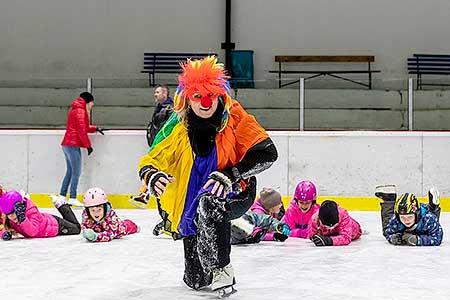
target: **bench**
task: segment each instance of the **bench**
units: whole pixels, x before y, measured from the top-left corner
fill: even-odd
[[[145,52],[144,57],[143,70],[141,70],[141,73],[148,73],[149,83],[150,88],[155,86],[155,74],[160,73],[168,73],[177,74],[182,72],[180,65],[180,62],[186,61],[188,58],[193,59],[200,59],[212,55],[217,56],[217,53],[161,53]]]
[[[407,59],[408,69],[408,73],[416,75],[416,90],[422,90],[424,85],[449,86],[449,84],[444,84],[422,83],[422,75],[450,75],[450,55],[424,54],[413,54],[413,57]]]
[[[374,56],[302,56],[281,55],[283,56],[275,56],[275,62],[278,62],[278,70],[270,70],[269,73],[278,73],[279,88],[299,82],[298,80],[282,84],[282,74],[312,74],[311,76],[304,78],[305,81],[314,78],[321,76],[328,76],[351,82],[372,89],[372,73],[378,73],[382,71],[371,69],[371,64],[375,60]],[[283,70],[282,65],[284,63],[324,63],[322,62],[330,63],[367,63],[367,69],[361,70],[300,70],[296,71],[290,70]],[[339,74],[368,74],[368,83],[361,82],[343,77]]]

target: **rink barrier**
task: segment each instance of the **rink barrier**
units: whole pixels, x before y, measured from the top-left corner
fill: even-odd
[[[380,211],[380,199],[373,197],[357,197],[353,196],[349,197],[343,196],[318,196],[318,204],[326,200],[334,200],[341,206],[350,211]],[[110,203],[111,203],[113,208],[122,209],[134,209],[135,207],[128,202],[131,195],[123,194],[111,194],[107,196]],[[50,196],[47,194],[30,194],[31,197],[38,207],[45,208],[52,208],[53,206]],[[450,212],[450,198],[446,197],[441,197],[441,210],[444,212]],[[155,199],[153,197],[149,202],[147,206],[148,209],[156,209],[157,207]],[[291,196],[283,196],[283,203],[285,208],[287,208],[291,200]],[[424,197],[418,197],[420,202],[427,203],[428,199]],[[78,195],[77,199],[81,201],[83,200],[83,195]]]

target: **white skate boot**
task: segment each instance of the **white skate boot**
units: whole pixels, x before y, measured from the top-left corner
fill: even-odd
[[[75,198],[71,198],[66,202],[70,205],[77,207],[84,207],[84,204],[80,202]]]
[[[396,191],[396,186],[391,184],[387,185],[384,185],[376,186],[375,191],[375,196],[383,200],[384,201],[395,201],[397,196]]]
[[[147,205],[150,198],[150,194],[148,192],[146,193],[139,193],[139,194],[135,196],[131,196],[129,200],[129,203],[136,207],[136,208],[145,209]]]
[[[428,196],[430,208],[431,206],[432,210],[434,210],[439,207],[440,203],[440,198],[439,191],[435,188],[431,188],[428,192]]]
[[[235,282],[234,276],[234,272],[231,263],[223,268],[220,268],[213,270],[213,277],[211,285],[211,290],[218,292],[218,298],[224,298],[228,297],[237,291],[235,290],[233,286]]]
[[[62,205],[67,204],[66,199],[64,196],[58,195],[50,195],[53,204],[57,209],[61,207]]]

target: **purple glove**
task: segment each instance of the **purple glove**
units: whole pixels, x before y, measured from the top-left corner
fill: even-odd
[[[12,235],[9,231],[5,231],[2,235],[2,240],[7,241],[12,239]]]
[[[21,224],[24,220],[25,222],[26,214],[26,203],[22,201],[18,201],[20,202],[16,202],[14,206],[15,209],[14,210],[18,220],[18,224]]]

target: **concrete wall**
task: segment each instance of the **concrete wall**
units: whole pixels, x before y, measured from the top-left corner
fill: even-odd
[[[407,91],[353,90],[332,90],[306,89],[305,94],[305,128],[309,130],[404,130],[408,128],[407,99]],[[70,102],[84,89],[8,88],[0,88],[0,127],[6,128],[23,127],[64,127]],[[95,102],[92,118],[94,123],[105,127],[118,128],[142,128],[146,126],[152,115],[154,102],[151,88],[94,88]],[[299,128],[299,90],[285,89],[241,89],[237,91],[236,97],[249,112],[253,114],[264,127],[271,130],[295,130]],[[447,113],[450,108],[450,91],[415,91],[414,96],[414,129],[423,130],[450,130],[450,114]]]
[[[379,184],[396,183],[400,192],[412,192],[422,196],[432,184],[438,187],[443,195],[450,193],[448,178],[450,171],[450,163],[447,158],[450,145],[450,133],[433,132],[270,132],[279,152],[279,159],[270,169],[259,175],[259,189],[263,186],[279,186],[283,195],[291,194],[297,182],[303,179],[310,179],[317,183],[320,195],[353,196],[372,196],[375,186]],[[0,131],[0,173],[1,183],[10,188],[23,188],[33,193],[57,193],[65,171],[64,156],[59,146],[63,132],[59,130],[35,131],[19,131]],[[137,165],[140,158],[147,150],[143,131],[119,131],[110,131],[104,136],[91,136],[94,152],[89,158],[83,150],[83,169],[79,189],[80,193],[93,186],[101,186],[110,194],[128,194],[135,193],[140,185],[137,176]]]
[[[0,0],[0,34],[2,41],[0,48],[0,84],[4,86],[20,86],[73,87],[86,77],[95,77],[103,86],[120,86],[133,87],[146,85],[145,75],[140,73],[143,51],[215,51],[224,56],[219,44],[224,41],[224,13],[225,1],[215,0],[193,0],[187,1],[165,0],[135,0],[131,1],[107,0],[90,1],[86,0],[72,1],[43,0],[37,1],[18,0],[14,1]],[[445,0],[424,1],[420,0],[339,0],[281,0],[277,1],[256,0],[232,1],[232,39],[236,44],[236,49],[254,49],[255,76],[259,85],[275,84],[276,75],[266,73],[275,67],[274,54],[368,54],[376,56],[375,68],[383,72],[375,75],[375,87],[405,89],[406,57],[415,52],[449,53],[450,41],[448,37],[448,16],[450,12],[450,2]],[[348,86],[344,81],[327,80],[322,86]]]

